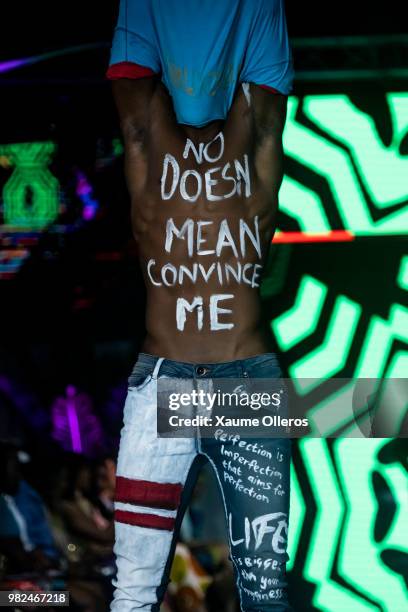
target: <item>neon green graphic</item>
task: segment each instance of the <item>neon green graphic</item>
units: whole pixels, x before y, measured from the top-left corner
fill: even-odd
[[[323,343],[294,362],[289,367],[289,373],[297,393],[301,395],[307,394],[328,378],[339,373],[346,364],[355,334],[355,330],[362,310],[360,306],[353,301],[341,295],[336,300],[326,331]],[[396,340],[408,343],[408,309],[398,304],[392,304],[387,321],[376,315],[371,317],[359,353],[354,372],[354,378],[408,378],[408,351],[400,350],[391,357],[391,351]],[[329,288],[308,275],[304,275],[300,282],[294,306],[270,323],[281,350],[288,350],[315,332]],[[363,436],[358,423],[354,423],[353,402],[352,398],[355,386],[353,380],[309,409],[308,416],[312,432],[327,436],[333,435],[339,428],[350,423],[347,433],[351,436]],[[395,397],[392,402],[387,403],[387,420],[390,433],[399,431],[406,411],[406,401]]]
[[[402,611],[406,606],[406,591],[402,576],[388,568],[381,560],[380,555],[386,549],[402,549],[408,538],[408,493],[406,485],[406,475],[400,464],[383,465],[377,459],[379,451],[389,440],[368,439],[364,440],[339,439],[334,442],[334,458],[330,455],[326,441],[315,439],[303,439],[298,445],[317,509],[312,529],[304,527],[304,537],[309,537],[304,568],[304,577],[316,586],[312,603],[318,610],[334,612],[372,612],[380,610],[387,612]],[[372,484],[372,476],[374,471],[381,475],[389,488],[397,509],[388,530],[379,542],[374,539],[374,526],[379,510]],[[289,554],[299,528],[292,519],[289,528]]]
[[[308,554],[304,564],[304,576],[318,586],[313,603],[327,610],[344,610],[348,609],[365,611],[372,609],[363,602],[355,602],[355,595],[342,588],[331,580],[330,575],[337,544],[345,511],[333,467],[325,444],[320,440],[301,440],[301,450],[317,509],[313,530],[309,541]],[[330,538],[326,537],[330,533]]]
[[[112,141],[112,149],[114,157],[122,155],[124,151],[123,145],[120,139],[118,138],[114,138]]]
[[[319,385],[319,379],[327,379],[340,372],[345,365],[350,348],[361,312],[361,306],[345,296],[338,296],[335,303],[324,341],[321,345],[301,359],[291,365],[289,369],[289,374],[294,381],[297,392],[306,393]]]
[[[408,371],[408,351],[399,351],[394,354],[391,362],[389,367],[387,371],[387,377],[392,378],[406,378]]]
[[[348,435],[363,437],[363,435],[354,419],[353,404],[353,396],[355,388],[355,384],[352,379],[349,384],[344,384],[340,389],[313,406],[308,412],[308,417],[312,433],[314,434],[328,437],[332,435],[341,427],[345,426],[352,421],[352,429],[348,430]]]
[[[286,154],[317,174],[326,179],[344,227],[356,234],[367,235],[400,233],[408,232],[408,207],[404,207],[377,220],[373,219],[361,185],[360,179],[369,193],[375,206],[382,210],[406,198],[406,177],[408,173],[408,158],[398,153],[398,147],[407,130],[408,94],[390,93],[387,98],[394,129],[394,137],[390,148],[384,146],[370,116],[356,108],[346,95],[307,96],[302,100],[296,97],[290,98],[288,105],[288,118],[284,134],[284,148]],[[294,181],[285,177],[280,198],[282,210],[297,220],[301,228],[308,227],[308,231],[318,231],[329,223],[320,197],[311,194],[309,189],[299,189]],[[297,117],[300,108],[316,128],[337,139],[339,146],[302,124]],[[347,146],[347,151],[340,144]]]
[[[308,413],[312,433],[329,436],[343,426],[348,427],[346,434],[356,438],[341,438],[334,440],[331,454],[328,441],[311,437],[299,442],[300,454],[313,500],[298,473],[294,480],[294,499],[291,503],[296,519],[289,524],[290,568],[301,569],[303,577],[314,585],[313,606],[323,612],[399,612],[406,609],[406,586],[402,576],[403,560],[400,567],[388,565],[383,553],[396,550],[407,555],[408,529],[408,493],[406,472],[398,458],[388,464],[380,463],[379,453],[391,440],[364,438],[370,415],[364,413],[365,421],[356,423],[353,402],[355,383],[351,380],[313,406]],[[408,233],[408,182],[408,155],[403,154],[408,130],[408,93],[390,93],[386,95],[392,132],[389,144],[383,142],[373,117],[359,108],[345,95],[291,97],[288,106],[288,120],[284,135],[285,154],[293,161],[306,171],[285,177],[280,194],[280,209],[294,220],[301,231],[324,232],[328,229],[345,229],[357,235],[387,235]],[[408,308],[400,300],[401,290],[408,291],[408,255],[402,255],[399,266],[393,271],[396,300],[391,298],[393,279],[391,275],[389,309],[375,314],[349,295],[349,287],[323,281],[309,271],[301,276],[290,306],[270,323],[280,351],[294,351],[295,356],[287,368],[298,394],[306,396],[328,378],[340,376],[347,365],[354,378],[393,380],[393,384],[383,383],[378,409],[388,408],[381,421],[388,424],[392,436],[399,430],[406,415],[408,399],[394,379],[408,377]],[[394,512],[385,530],[379,500],[391,500]],[[378,499],[373,484],[373,474],[385,484],[388,492]],[[304,564],[297,553],[300,540],[306,555]],[[392,401],[380,402],[393,390]],[[332,218],[340,219],[340,227],[333,227]],[[310,519],[310,507],[317,509]],[[378,248],[388,252],[382,242]],[[338,214],[333,215],[333,200]],[[311,186],[315,175],[316,190]],[[383,527],[379,538],[378,523]]]
[[[301,231],[316,233],[320,232],[322,233],[330,231],[330,224],[326,216],[320,196],[290,177],[285,175],[279,194],[280,209],[287,214],[295,219],[298,223]]]
[[[0,147],[0,154],[10,158],[15,169],[3,189],[4,213],[5,224],[41,228],[52,222],[57,217],[59,206],[58,200],[59,184],[57,180],[51,173],[47,167],[55,150],[55,145],[51,142],[35,142],[5,145]]]
[[[393,304],[390,309],[388,321],[383,320],[380,316],[372,316],[365,339],[361,349],[354,376],[362,378],[366,377],[379,378],[383,376],[387,377],[389,374],[385,369],[392,347],[394,340],[398,339],[404,342],[408,342],[408,309],[398,304]]]
[[[288,546],[289,560],[287,563],[287,569],[288,571],[292,569],[295,563],[299,540],[301,535],[303,522],[306,511],[305,502],[303,498],[296,472],[292,463],[291,468],[290,503],[290,530],[288,536]]]
[[[408,541],[408,524],[401,511],[407,508],[407,492],[401,468],[381,468],[384,476],[393,489],[394,499],[398,500],[400,512],[395,518],[387,539],[380,547],[374,540],[373,535],[374,520],[377,512],[377,503],[370,480],[370,475],[378,448],[385,443],[381,440],[369,439],[362,441],[350,439],[342,439],[337,441],[335,446],[336,460],[344,490],[347,509],[343,535],[340,545],[340,556],[338,566],[348,583],[378,603],[385,604],[387,610],[403,610],[406,605],[406,593],[402,578],[389,570],[385,565],[378,563],[378,555],[382,547],[391,541],[395,543],[397,534],[401,537],[399,547]],[[361,551],[364,556],[364,563],[356,552]],[[390,483],[390,473],[393,475]]]
[[[327,287],[312,277],[305,274],[301,281],[294,306],[289,310],[272,322],[272,329],[278,339],[280,347],[284,350],[287,350],[314,332],[317,327],[327,292]]]
[[[304,108],[305,113],[318,126],[349,148],[354,162],[358,166],[359,172],[372,199],[378,207],[387,207],[405,200],[407,191],[408,157],[400,154],[398,149],[404,133],[402,127],[404,121],[406,134],[408,115],[408,94],[398,94],[398,100],[394,105],[394,99],[397,94],[387,94],[387,100],[393,121],[393,141],[388,148],[384,145],[377,131],[374,121],[370,116],[353,106],[346,95],[306,97]]]
[[[408,207],[401,208],[374,222],[361,183],[369,194],[374,205],[385,211],[389,206],[404,202],[407,197],[408,157],[400,153],[400,145],[408,130],[408,94],[391,93],[386,96],[392,124],[393,136],[388,147],[383,144],[372,117],[359,109],[344,95],[307,96],[302,100],[294,97],[289,100],[288,121],[284,137],[286,154],[326,179],[345,228],[357,234],[402,233],[408,231]],[[289,365],[289,372],[299,393],[307,394],[323,380],[340,373],[347,362],[362,308],[359,304],[340,294],[335,300],[322,343]],[[408,377],[407,352],[403,350],[390,357],[396,341],[408,342],[408,310],[400,304],[392,304],[387,318],[374,315],[370,318],[354,369],[355,378]],[[313,335],[317,329],[329,291],[328,287],[310,275],[304,275],[300,281],[293,306],[274,320],[271,325],[280,349],[286,352]],[[297,221],[302,231],[325,231],[330,226],[321,196],[291,177],[285,177],[280,195],[281,209]],[[315,430],[328,435],[352,420],[350,412],[351,396],[354,388],[351,384],[317,405],[310,411],[310,421]],[[408,289],[408,256],[403,256],[396,281],[402,289]],[[401,411],[392,418],[395,428],[405,412],[399,402],[392,402]],[[310,122],[306,128],[302,121],[302,113]],[[358,434],[358,425],[354,423],[354,435]]]
[[[401,260],[399,272],[398,271],[397,284],[403,289],[408,290],[408,256],[404,256]]]

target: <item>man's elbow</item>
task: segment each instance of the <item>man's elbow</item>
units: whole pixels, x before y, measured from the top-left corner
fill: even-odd
[[[120,124],[122,136],[126,147],[139,146],[145,142],[147,130],[146,131],[146,126],[139,122],[134,121],[125,119],[126,120],[121,120]]]

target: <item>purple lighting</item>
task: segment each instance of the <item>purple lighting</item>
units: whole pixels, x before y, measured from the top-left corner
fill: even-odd
[[[29,65],[43,61],[61,56],[107,47],[107,43],[90,43],[66,48],[53,51],[25,58],[13,59],[0,62],[0,73],[5,73],[26,65]]]
[[[85,453],[89,455],[93,455],[104,446],[104,438],[102,428],[99,420],[93,412],[92,399],[88,394],[81,392],[73,385],[68,384],[65,390],[65,395],[57,398],[54,403],[51,410],[52,426],[52,437],[59,442],[64,449],[70,451],[77,453]]]
[[[0,62],[0,73],[4,73],[15,69],[28,64],[30,63],[29,59],[17,59],[13,60],[9,60],[4,62]]]
[[[82,446],[77,413],[75,400],[76,390],[74,386],[68,385],[66,389],[67,400],[66,401],[67,410],[69,426],[71,434],[72,444],[72,450],[78,453],[82,452]]]
[[[82,171],[78,170],[76,173],[77,182],[76,187],[76,193],[83,203],[82,217],[86,221],[93,219],[99,207],[98,201],[93,198],[93,188],[89,182],[86,176]]]

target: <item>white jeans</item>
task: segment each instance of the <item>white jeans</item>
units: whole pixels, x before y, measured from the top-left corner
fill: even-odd
[[[115,552],[117,563],[117,575],[114,581],[115,590],[110,612],[158,611],[168,583],[168,578],[181,521],[203,460],[209,460],[218,479],[224,503],[224,510],[229,526],[229,544],[243,612],[263,611],[284,612],[291,610],[287,602],[285,574],[289,500],[290,440],[264,439],[258,442],[265,451],[256,453],[253,441],[240,454],[249,458],[247,465],[260,467],[263,474],[269,465],[269,493],[250,497],[247,486],[244,492],[237,479],[227,475],[223,466],[228,443],[221,443],[213,439],[187,438],[157,438],[157,374],[191,379],[202,367],[164,360],[146,354],[138,367],[139,375],[133,387],[131,378],[124,409],[124,426],[122,430],[118,460],[115,505]],[[239,377],[244,370],[247,377],[279,376],[275,361],[267,354],[244,360],[214,365],[214,376]],[[253,481],[252,472],[242,473],[241,480]]]

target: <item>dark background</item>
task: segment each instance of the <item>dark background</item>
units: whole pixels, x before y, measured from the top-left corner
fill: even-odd
[[[85,0],[71,0],[67,2],[61,1],[45,2],[4,2],[2,8],[2,16],[0,24],[1,48],[2,56],[10,57],[43,52],[47,50],[69,45],[110,40],[117,12],[118,2],[110,0],[104,0],[100,2]],[[406,29],[404,2],[372,3],[353,2],[349,0],[337,2],[286,0],[286,10],[289,32],[291,37],[404,33]]]

